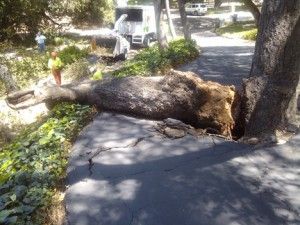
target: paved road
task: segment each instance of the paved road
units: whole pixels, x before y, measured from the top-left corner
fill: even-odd
[[[253,42],[243,40],[236,38],[230,38],[219,36],[212,32],[215,27],[216,19],[214,18],[195,16],[189,16],[188,19],[191,33],[193,38],[201,48],[201,56],[196,60],[178,69],[185,71],[190,70],[200,75],[200,77],[206,80],[210,80],[226,84],[234,85],[239,87],[241,85],[242,79],[247,77],[249,75],[255,43]],[[182,35],[182,26],[179,18],[175,18],[173,21],[178,35]]]
[[[296,136],[290,143],[271,148],[253,150],[248,146],[206,136],[198,138],[188,135],[182,138],[173,140],[163,137],[154,130],[155,121],[142,120],[118,115],[103,113],[95,119],[80,136],[74,145],[68,169],[68,187],[66,195],[66,202],[68,225],[227,225],[231,224],[250,225],[293,225],[300,224],[299,214],[300,210],[300,154],[299,150],[300,136]]]
[[[249,74],[251,67],[252,58],[254,50],[254,42],[245,41],[240,39],[228,38],[219,36],[209,31],[205,31],[198,33],[194,33],[192,37],[196,40],[198,44],[201,48],[201,56],[196,60],[188,64],[181,68],[182,71],[190,70],[200,75],[200,77],[206,80],[210,80],[222,83],[223,84],[231,84],[236,86],[240,86],[243,78],[246,78]]]

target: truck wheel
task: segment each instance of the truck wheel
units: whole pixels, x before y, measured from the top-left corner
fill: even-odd
[[[143,43],[145,47],[149,47],[150,45],[150,39],[147,35],[144,39],[144,42]]]
[[[197,16],[198,14],[197,10],[196,12],[195,10],[193,13],[194,16]]]

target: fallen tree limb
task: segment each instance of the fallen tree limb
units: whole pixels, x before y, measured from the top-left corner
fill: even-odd
[[[224,86],[214,82],[204,81],[200,79],[197,75],[191,72],[187,72],[171,71],[169,75],[164,76],[148,77],[130,77],[106,80],[102,81],[87,81],[61,86],[46,87],[40,90],[36,90],[32,92],[18,92],[8,95],[7,102],[12,108],[17,109],[22,108],[43,102],[53,102],[51,103],[66,101],[93,105],[102,110],[117,112],[150,119],[160,119],[172,118],[180,120],[199,128],[211,128],[221,135],[230,136],[235,124],[239,110],[238,98],[234,87]],[[31,95],[29,99],[27,95],[26,101],[19,101],[23,94]]]

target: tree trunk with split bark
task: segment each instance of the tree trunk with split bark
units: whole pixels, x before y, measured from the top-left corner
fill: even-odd
[[[227,136],[230,136],[238,114],[239,107],[238,100],[234,87],[224,86],[214,82],[206,82],[202,80],[196,75],[191,72],[186,72],[172,71],[167,76],[147,77],[130,77],[100,81],[87,81],[76,84],[72,84],[59,87],[55,86],[50,87],[46,87],[41,90],[33,90],[18,92],[8,95],[6,100],[11,107],[16,108],[22,108],[42,102],[56,102],[67,101],[83,103],[93,105],[102,110],[111,111],[127,114],[140,117],[159,120],[169,118],[177,119],[200,128],[207,128],[212,132]]]
[[[250,79],[244,83],[244,97],[245,127],[246,125],[245,135],[249,137],[257,137],[262,138],[266,136],[274,135],[276,130],[284,129],[293,119],[296,108],[295,99],[296,88],[299,82],[300,68],[300,0],[292,1],[286,1],[271,0],[264,1],[259,25],[259,29],[251,71]]]

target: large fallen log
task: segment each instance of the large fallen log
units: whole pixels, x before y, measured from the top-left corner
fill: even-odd
[[[209,128],[219,134],[227,136],[230,136],[239,112],[239,99],[234,87],[230,86],[224,86],[214,82],[204,81],[200,79],[197,75],[191,72],[187,72],[171,71],[168,75],[164,76],[146,77],[133,77],[119,78],[100,81],[84,81],[80,83],[75,83],[62,86],[45,87],[42,89],[18,92],[8,95],[6,100],[10,107],[16,109],[23,108],[43,102],[56,102],[67,101],[76,102],[93,105],[102,110],[117,112],[150,119],[161,119],[172,118],[180,120],[199,128]]]

